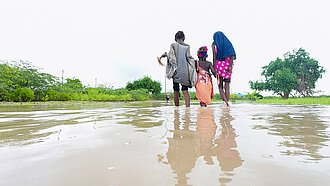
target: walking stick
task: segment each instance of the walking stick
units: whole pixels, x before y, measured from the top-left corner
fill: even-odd
[[[167,55],[166,51],[161,57],[157,57],[158,63],[162,66],[166,66],[161,62],[161,58],[165,57]]]

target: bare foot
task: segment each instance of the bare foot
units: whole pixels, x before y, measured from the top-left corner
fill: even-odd
[[[225,108],[230,107],[228,102],[223,102],[223,103],[222,107]]]
[[[205,107],[208,106],[202,103],[200,103],[200,104],[201,107]]]

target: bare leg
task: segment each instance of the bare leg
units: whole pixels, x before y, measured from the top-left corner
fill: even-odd
[[[179,106],[179,91],[174,91],[174,100],[175,106]]]
[[[183,95],[184,93],[186,107],[190,107],[190,99],[189,92],[186,90],[181,92],[183,92]]]
[[[220,78],[220,82],[218,86],[220,95],[223,101],[225,102],[227,106],[229,106],[225,93],[223,89],[223,78]]]
[[[224,85],[225,91],[225,93],[227,101],[229,101],[230,95],[230,86],[229,88],[230,83],[229,82],[225,82],[225,87]]]

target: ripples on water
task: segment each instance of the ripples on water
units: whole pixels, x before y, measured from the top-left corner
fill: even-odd
[[[228,108],[222,108],[216,104],[206,108],[201,108],[196,105],[189,109],[183,107],[177,108],[167,104],[153,102],[155,103],[127,103],[84,105],[38,106],[24,106],[0,107],[0,150],[9,146],[22,146],[46,141],[54,136],[61,133],[61,126],[70,125],[83,125],[92,122],[93,130],[105,128],[111,125],[128,125],[134,127],[136,132],[150,133],[155,138],[165,140],[162,144],[166,150],[157,154],[157,158],[159,163],[170,167],[175,176],[178,185],[186,185],[189,181],[189,174],[195,169],[201,166],[199,162],[205,165],[218,167],[220,170],[218,178],[218,182],[225,184],[231,182],[237,171],[252,155],[253,151],[263,153],[262,159],[271,159],[277,157],[297,157],[296,161],[303,163],[319,163],[324,159],[329,159],[329,134],[330,108],[326,106],[289,106],[267,105],[238,104]],[[276,145],[268,151],[256,147],[264,140]],[[240,152],[240,144],[244,152]]]

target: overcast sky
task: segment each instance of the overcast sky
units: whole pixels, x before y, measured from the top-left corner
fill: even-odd
[[[127,81],[131,81],[146,76],[159,81],[164,85],[165,68],[158,65],[156,57],[169,50],[169,46],[174,40],[175,33],[179,30],[184,31],[186,38],[185,42],[191,46],[191,52],[195,58],[198,48],[205,45],[210,48],[214,31],[223,31],[233,44],[237,54],[237,59],[234,66],[231,87],[232,91],[238,93],[252,92],[249,87],[248,81],[261,79],[261,67],[278,57],[282,57],[285,52],[303,47],[328,71],[317,83],[316,89],[321,91],[325,94],[330,94],[329,77],[330,65],[329,61],[330,25],[330,13],[328,9],[330,4],[327,0],[276,0],[272,1],[258,0],[237,0],[233,1],[209,0],[198,1],[188,0],[184,1],[174,0],[159,1],[155,0],[122,0],[118,1],[108,0],[95,0],[91,1],[75,0],[58,0],[54,1],[40,0],[11,0],[9,1],[0,1],[0,60],[21,60],[28,61],[41,68],[46,72],[60,77],[63,68],[65,78],[78,78],[86,85],[94,85],[96,77],[98,83],[112,85],[117,88],[125,86]],[[167,91],[172,91],[172,82],[167,80]],[[213,60],[210,53],[208,60]]]

